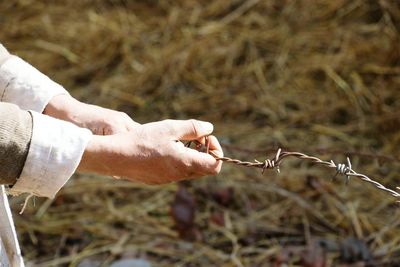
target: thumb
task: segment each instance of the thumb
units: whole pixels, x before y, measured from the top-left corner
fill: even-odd
[[[166,122],[168,126],[170,136],[179,140],[192,140],[200,138],[206,136],[210,135],[213,131],[213,125],[208,122],[191,119],[189,120],[167,120]]]

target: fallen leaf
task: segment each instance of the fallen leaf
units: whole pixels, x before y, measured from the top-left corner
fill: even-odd
[[[171,215],[175,223],[175,227],[180,237],[186,240],[199,240],[200,234],[195,224],[196,202],[194,197],[184,186],[180,186],[171,205]]]

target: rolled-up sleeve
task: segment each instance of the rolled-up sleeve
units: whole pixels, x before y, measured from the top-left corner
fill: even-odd
[[[33,123],[32,135],[29,149],[23,169],[20,176],[17,181],[9,191],[11,194],[16,195],[27,192],[31,193],[37,196],[41,196],[53,198],[56,194],[74,173],[78,166],[87,144],[92,137],[92,133],[87,129],[78,127],[71,123],[60,120],[32,111]]]
[[[53,198],[56,194],[72,175],[78,166],[87,144],[92,137],[92,133],[87,129],[81,128],[71,123],[60,120],[41,114],[52,97],[61,94],[68,94],[64,88],[51,80],[32,66],[18,57],[10,55],[6,49],[0,44],[0,165],[0,184],[10,185],[8,192],[14,195],[22,193],[29,193],[39,196]]]
[[[86,146],[93,134],[88,130],[67,122],[63,121],[32,111],[26,111],[19,109],[16,105],[7,103],[0,103],[0,184],[8,185],[12,185],[8,192],[15,195],[23,193],[30,193],[39,196],[53,198],[55,195],[74,173],[80,161]]]
[[[17,105],[22,109],[36,111],[42,113],[44,109],[52,97],[62,94],[69,94],[62,86],[55,82],[25,61],[17,56],[10,55],[6,49],[0,44],[0,101],[12,103]]]

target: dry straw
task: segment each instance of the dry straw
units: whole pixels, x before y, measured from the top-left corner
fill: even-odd
[[[287,151],[300,151],[326,159],[334,155],[346,155],[370,177],[383,177],[378,181],[390,188],[400,184],[400,143],[399,36],[400,24],[399,0],[334,0],[297,1],[217,0],[213,1],[177,0],[142,1],[108,0],[34,1],[10,0],[0,2],[0,41],[12,52],[22,57],[69,90],[73,96],[83,101],[123,111],[141,123],[168,118],[182,119],[195,118],[212,122],[221,143],[250,148],[273,147],[271,162],[278,146]],[[345,189],[327,181],[332,175],[321,168],[313,168],[287,156],[281,164],[282,172],[279,176],[261,176],[251,168],[240,168],[226,163],[218,178],[210,177],[193,181],[188,191],[197,198],[196,224],[201,230],[204,240],[188,244],[177,238],[169,212],[177,188],[175,184],[156,187],[84,175],[72,178],[54,200],[37,199],[36,207],[28,206],[24,214],[15,216],[19,235],[26,261],[42,267],[70,265],[76,267],[81,260],[98,260],[104,267],[120,257],[144,256],[157,266],[271,266],[284,257],[286,247],[304,248],[317,239],[340,243],[351,235],[367,244],[372,258],[377,266],[400,266],[400,210],[391,197],[385,198],[384,192],[354,181]],[[337,251],[327,251],[327,266],[336,266],[358,260],[363,262],[363,257],[351,254],[352,259],[347,259]],[[225,153],[233,158],[241,159],[265,157],[266,151],[246,153],[224,146]],[[234,193],[227,206],[219,203],[223,190]],[[297,265],[301,256],[296,253],[283,264]],[[12,204],[18,212],[23,199],[12,198]],[[220,218],[218,226],[210,220],[215,217]]]

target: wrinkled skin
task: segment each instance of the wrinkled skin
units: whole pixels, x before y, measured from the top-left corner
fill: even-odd
[[[120,177],[149,184],[162,184],[207,175],[214,175],[220,172],[222,163],[209,154],[185,147],[181,141],[190,140],[196,140],[204,144],[206,135],[208,138],[210,151],[216,155],[222,157],[223,153],[220,145],[216,137],[210,135],[214,129],[211,123],[195,120],[167,120],[149,123],[142,125],[133,121],[129,116],[124,113],[80,102],[68,95],[60,95],[52,98],[44,111],[44,114],[63,120],[71,122],[78,126],[90,129],[94,135],[92,139],[88,144],[81,160],[78,170]]]

